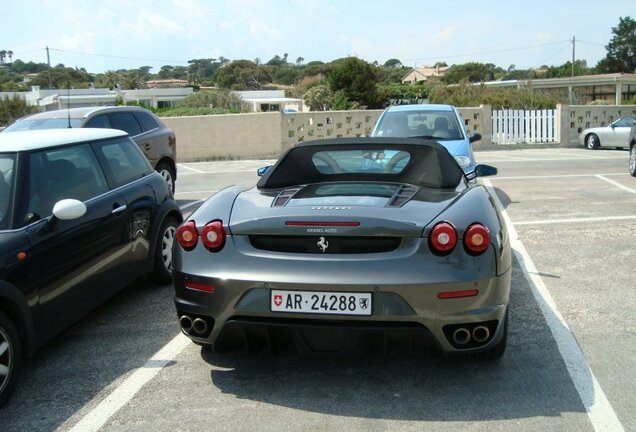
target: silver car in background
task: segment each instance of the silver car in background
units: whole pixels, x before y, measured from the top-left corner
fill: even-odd
[[[602,146],[605,147],[617,147],[624,148],[629,145],[628,139],[633,121],[633,117],[629,116],[625,116],[618,119],[606,126],[597,127],[585,129],[579,136],[579,143],[589,150],[595,150]]]

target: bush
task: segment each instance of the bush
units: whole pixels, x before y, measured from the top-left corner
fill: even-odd
[[[540,92],[527,87],[519,88],[496,88],[488,87],[483,84],[479,85],[474,85],[463,82],[454,86],[448,86],[438,85],[431,89],[429,96],[429,102],[435,103],[449,104],[462,107],[477,106],[484,104],[490,105],[494,108],[503,109],[554,109],[558,103],[562,102],[558,95],[547,92]]]
[[[242,103],[239,96],[227,90],[220,90],[216,91],[202,91],[191,94],[179,104],[180,107],[191,108],[213,108],[229,110],[240,112]]]
[[[5,126],[22,117],[28,114],[35,112],[36,108],[28,105],[25,100],[14,94],[13,98],[3,97],[5,98],[0,98],[0,126]]]
[[[175,107],[173,108],[166,108],[154,110],[156,114],[161,117],[170,117],[193,116],[213,115],[226,114],[232,114],[239,113],[239,111],[220,108],[211,108],[201,107],[197,108],[185,107]]]

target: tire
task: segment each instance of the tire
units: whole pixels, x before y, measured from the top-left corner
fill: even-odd
[[[171,192],[174,194],[176,188],[175,183],[176,174],[173,169],[167,162],[161,162],[157,164],[155,169],[162,177],[167,184]]]
[[[11,319],[4,313],[0,310],[0,408],[7,401],[17,381],[22,361],[22,349],[17,330]]]
[[[155,253],[153,270],[150,275],[156,282],[163,283],[170,283],[172,280],[172,247],[174,242],[176,230],[178,223],[173,217],[167,217],[162,224],[155,247]]]
[[[636,177],[636,143],[634,143],[630,146],[629,161],[629,172],[631,176]]]
[[[590,150],[595,150],[599,148],[600,146],[600,141],[597,135],[595,134],[589,134],[585,139],[585,147]]]

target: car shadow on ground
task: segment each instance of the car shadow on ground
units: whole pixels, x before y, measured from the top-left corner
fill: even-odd
[[[171,284],[160,286],[145,277],[136,281],[43,346],[23,366],[21,378],[13,395],[0,412],[0,428],[3,432],[16,431],[35,431],[54,430],[74,415],[82,415],[80,410],[99,393],[110,386],[114,386],[131,371],[142,366],[157,351],[179,333],[172,299],[174,290]]]
[[[273,355],[266,352],[253,355],[241,351],[228,354],[218,354],[202,348],[201,355],[212,367],[210,372],[211,384],[222,391],[242,399],[263,402],[305,411],[341,416],[418,421],[479,421],[541,417],[558,417],[567,412],[585,412],[549,328],[516,261],[513,269],[508,350],[499,362],[480,361],[460,358],[446,358],[432,354],[413,355],[361,356],[356,358],[320,359],[302,357],[294,353]]]

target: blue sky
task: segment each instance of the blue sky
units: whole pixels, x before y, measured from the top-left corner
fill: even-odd
[[[474,61],[490,63],[506,68],[510,65],[523,68],[562,64],[572,58],[571,38],[576,35],[576,59],[586,59],[591,67],[606,55],[605,47],[611,37],[611,28],[618,25],[619,17],[630,16],[636,18],[635,0],[578,1],[486,2],[457,0],[442,1],[414,0],[368,1],[294,0],[39,0],[14,0],[3,5],[3,21],[0,30],[0,49],[13,51],[15,60],[46,62],[45,46],[50,48],[51,64],[81,67],[96,73],[111,69],[130,69],[148,65],[156,73],[163,64],[187,65],[187,60],[194,58],[260,59],[265,63],[274,56],[286,53],[291,62],[302,56],[306,62],[314,60],[328,61],[347,56],[356,56],[370,62],[398,58],[407,66],[426,65],[445,60],[449,65]]]

